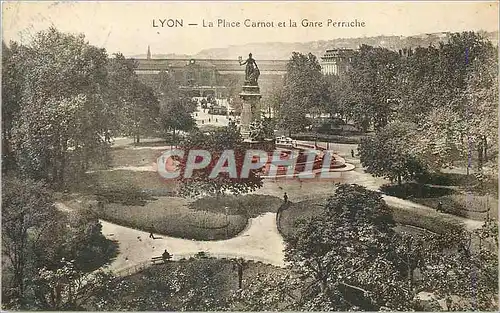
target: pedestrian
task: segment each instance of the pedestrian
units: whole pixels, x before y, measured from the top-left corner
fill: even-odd
[[[149,238],[155,239],[153,232],[154,228],[152,224],[151,226],[151,230],[150,231]]]
[[[351,150],[351,155],[354,159],[355,155],[354,151],[352,148]]]
[[[286,192],[285,191],[283,198],[284,199],[284,203],[287,203],[288,201],[288,197]]]

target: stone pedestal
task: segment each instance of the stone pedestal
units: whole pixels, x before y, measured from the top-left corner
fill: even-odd
[[[239,94],[242,101],[242,110],[240,119],[241,129],[241,133],[244,139],[249,139],[249,125],[254,121],[260,119],[260,100],[262,96],[260,93],[260,89],[258,85],[251,85],[249,81],[245,81],[242,92]]]

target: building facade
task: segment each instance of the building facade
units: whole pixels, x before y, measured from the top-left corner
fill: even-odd
[[[325,54],[321,57],[321,61],[322,73],[325,75],[335,75],[342,76],[349,71],[350,65],[355,53],[354,49],[342,49],[335,49],[327,50]]]
[[[193,97],[205,97],[209,95],[213,95],[219,98],[227,97],[228,93],[228,84],[240,79],[241,81],[236,84],[239,89],[242,84],[244,79],[245,67],[239,65],[237,58],[233,60],[223,59],[153,59],[150,48],[148,45],[147,58],[136,59],[138,65],[136,72],[141,79],[147,83],[153,83],[158,78],[158,74],[163,71],[168,72],[180,86],[180,88]],[[256,60],[260,70],[259,84],[264,91],[271,88],[270,87],[275,80],[281,80],[286,71],[286,65],[289,60]]]

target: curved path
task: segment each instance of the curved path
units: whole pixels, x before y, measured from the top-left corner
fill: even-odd
[[[119,254],[107,268],[116,273],[135,265],[150,262],[151,258],[161,256],[165,248],[176,259],[192,256],[201,251],[207,252],[210,256],[232,258],[240,258],[257,261],[282,267],[284,266],[284,242],[276,227],[276,213],[266,213],[255,218],[251,218],[246,229],[237,236],[227,240],[215,241],[202,241],[182,239],[158,234],[154,234],[155,239],[149,238],[150,233],[101,220],[102,232],[108,239],[116,241],[119,245]],[[62,203],[56,203],[57,208],[66,211],[71,211],[71,208]]]

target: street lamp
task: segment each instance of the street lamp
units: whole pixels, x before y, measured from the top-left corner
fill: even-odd
[[[228,239],[228,228],[229,224],[228,226],[229,222],[228,221],[229,207],[226,206],[224,209],[225,210],[226,226],[226,239]]]

